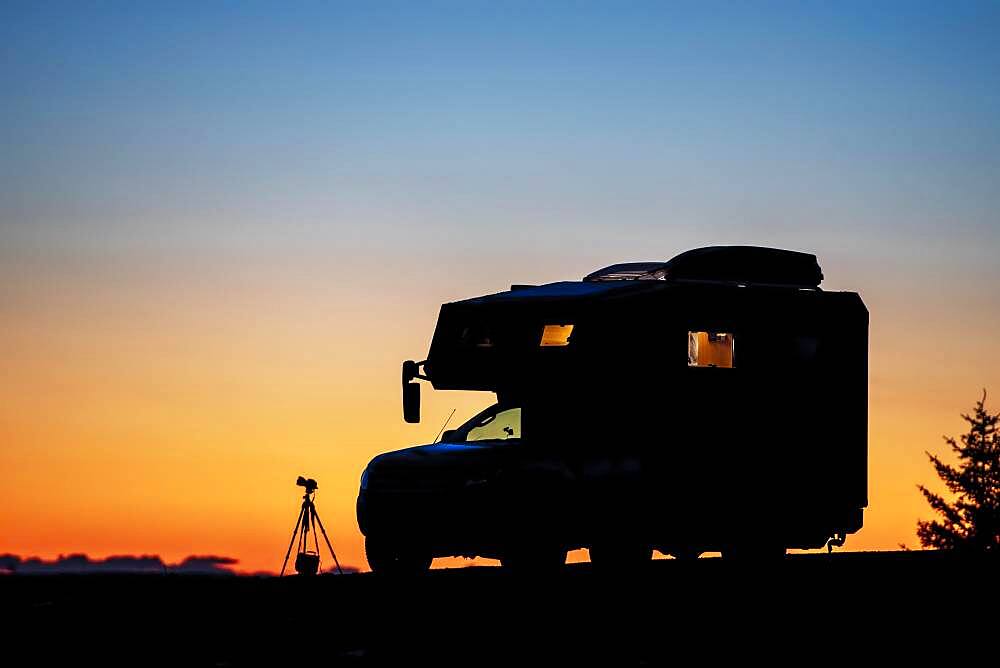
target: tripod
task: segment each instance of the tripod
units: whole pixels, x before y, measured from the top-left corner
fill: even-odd
[[[318,485],[315,480],[299,476],[296,484],[306,488],[298,518],[294,527],[292,536],[279,576],[283,576],[292,547],[296,542],[296,538],[298,534],[298,550],[295,565],[296,572],[301,575],[314,575],[319,571],[320,555],[318,539],[316,532],[317,525],[322,533],[327,546],[336,565],[338,575],[343,573],[337,557],[323,525],[316,510],[313,498]],[[308,535],[311,530],[313,534],[314,551],[309,551]]]

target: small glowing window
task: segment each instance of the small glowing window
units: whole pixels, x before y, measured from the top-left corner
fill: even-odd
[[[543,347],[556,346],[568,346],[570,342],[570,337],[574,328],[574,324],[548,324],[544,326],[539,346]]]
[[[734,368],[734,351],[735,343],[733,334],[724,332],[694,331],[688,331],[688,366],[695,367],[711,367]]]

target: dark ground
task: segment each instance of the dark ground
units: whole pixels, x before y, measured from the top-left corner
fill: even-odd
[[[600,576],[587,564],[572,565],[554,577],[533,579],[508,575],[496,567],[441,570],[403,580],[364,574],[285,579],[171,575],[0,576],[4,665],[415,665],[716,664],[722,661],[839,662],[882,658],[896,664],[903,656],[919,656],[926,665],[946,642],[967,653],[948,656],[948,663],[964,663],[978,643],[990,650],[992,666],[1000,633],[1000,560],[931,552],[803,554],[764,566],[704,558],[695,562],[653,561],[647,571]]]

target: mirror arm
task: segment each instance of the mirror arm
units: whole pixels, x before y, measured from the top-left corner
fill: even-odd
[[[418,379],[430,381],[431,379],[428,375],[420,373],[420,369],[426,365],[427,360],[416,362],[412,360],[405,360],[402,366],[402,383],[406,384],[414,379]]]

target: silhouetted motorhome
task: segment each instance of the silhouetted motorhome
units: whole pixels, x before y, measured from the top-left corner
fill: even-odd
[[[857,293],[821,291],[822,273],[814,255],[760,247],[710,247],[685,252],[666,262],[615,264],[578,280],[526,287],[442,305],[427,360],[403,364],[404,415],[408,422],[419,421],[419,377],[440,390],[478,390],[496,393],[497,403],[432,444],[384,454],[373,459],[362,476],[357,512],[370,566],[376,571],[423,570],[435,556],[460,555],[500,558],[505,566],[536,567],[564,563],[567,550],[587,547],[596,565],[631,565],[649,558],[653,549],[686,559],[711,550],[730,556],[780,555],[788,548],[818,548],[860,530],[867,501],[867,361],[868,311]]]

